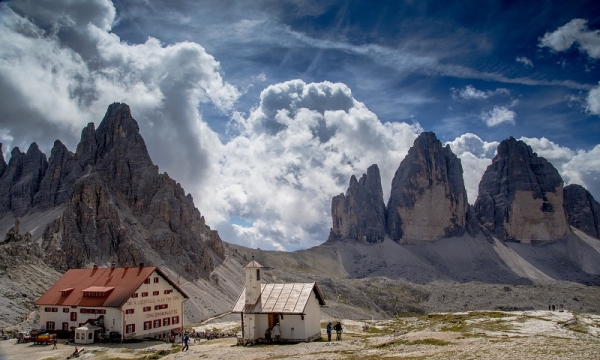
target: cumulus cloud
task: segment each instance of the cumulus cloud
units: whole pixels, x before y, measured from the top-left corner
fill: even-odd
[[[600,59],[600,30],[590,30],[587,26],[587,20],[583,19],[574,19],[563,26],[552,32],[546,33],[540,40],[539,47],[548,47],[555,51],[564,51],[570,48],[576,43],[580,51],[585,53],[589,56],[596,59]]]
[[[514,101],[511,105],[503,106],[494,106],[492,110],[481,113],[481,118],[484,123],[489,127],[497,126],[503,123],[509,123],[514,125],[516,122],[516,112],[510,109],[513,106],[518,102]]]
[[[589,113],[597,115],[600,115],[600,85],[596,87],[595,87],[591,90],[590,90],[586,99],[587,100],[586,109]]]
[[[499,142],[494,141],[490,142],[483,141],[479,136],[471,133],[466,133],[447,143],[461,161],[464,174],[464,181],[469,203],[473,204],[477,197],[479,183],[485,171],[490,164],[496,152]]]
[[[232,118],[231,128],[235,133],[222,150],[219,175],[211,186],[211,192],[201,201],[206,203],[205,215],[223,221],[217,228],[235,232],[239,242],[278,249],[283,248],[290,250],[319,244],[327,238],[331,222],[330,206],[332,196],[346,191],[351,175],[361,176],[371,164],[378,164],[381,171],[384,198],[389,197],[392,177],[417,136],[422,130],[418,124],[394,123],[383,123],[362,103],[356,100],[347,86],[340,83],[306,83],[301,80],[293,80],[269,86],[260,94],[260,104],[247,115],[237,114]],[[245,219],[250,225],[229,227],[226,216]]]
[[[534,66],[532,61],[526,57],[522,56],[524,57],[516,57],[515,61],[521,63],[525,66],[528,67],[532,67]]]
[[[115,19],[114,7],[109,0],[89,0],[76,2],[64,0],[51,0],[51,7],[44,3],[32,1],[10,3],[16,9],[0,3],[0,10],[3,20],[0,26],[0,91],[7,96],[0,97],[0,129],[15,139],[12,144],[26,148],[33,139],[48,154],[55,138],[61,138],[71,150],[76,146],[81,129],[89,122],[99,123],[109,104],[116,101],[128,103],[137,119],[153,160],[172,176],[185,185],[201,182],[214,161],[210,159],[220,144],[217,134],[204,122],[198,109],[200,104],[209,104],[227,115],[240,94],[237,89],[223,80],[220,71],[220,64],[198,44],[191,42],[182,42],[166,45],[151,37],[141,44],[128,44],[110,31]],[[172,159],[178,159],[192,166],[180,166]]]
[[[485,91],[476,89],[473,85],[468,85],[461,89],[451,88],[453,98],[459,100],[478,100],[487,99],[493,96],[499,95],[503,95],[507,96],[510,95],[510,91],[505,88],[500,88],[493,90],[489,90]]]

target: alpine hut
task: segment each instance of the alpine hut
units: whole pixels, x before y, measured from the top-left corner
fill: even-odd
[[[245,267],[245,286],[233,308],[232,313],[241,313],[242,329],[242,342],[255,342],[265,338],[265,332],[278,324],[281,333],[280,342],[308,342],[321,338],[320,317],[320,307],[326,305],[323,296],[316,283],[296,283],[262,284],[261,277],[261,270],[263,266],[253,259]]]

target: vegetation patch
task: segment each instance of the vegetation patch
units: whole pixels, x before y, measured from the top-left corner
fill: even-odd
[[[443,346],[450,345],[453,343],[444,340],[431,338],[427,338],[423,339],[412,340],[400,339],[394,339],[381,343],[374,345],[373,348],[380,348],[389,346],[394,345],[426,345]]]

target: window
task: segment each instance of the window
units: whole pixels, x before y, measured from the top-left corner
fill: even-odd
[[[50,307],[47,307],[43,310],[46,312],[51,312],[52,311]]]
[[[151,307],[144,307],[143,310],[143,312],[146,312],[151,311]]]
[[[152,321],[148,321],[144,322],[144,330],[148,330],[152,329]]]
[[[69,308],[63,308],[63,313],[69,313],[70,309],[69,311]]]
[[[160,291],[154,291],[153,294],[153,296],[158,296],[160,293]]]
[[[51,321],[47,321],[46,324],[46,330],[55,330],[55,322]]]
[[[91,331],[88,335],[88,339],[91,340],[93,339],[93,334]]]
[[[137,298],[138,297],[138,293],[137,292],[133,294],[132,297],[133,298]]]
[[[80,339],[80,333],[76,333],[76,339]]]
[[[154,277],[154,283],[159,283],[159,277]]]
[[[69,330],[68,326],[68,322],[63,322],[62,325],[62,329],[63,331],[67,331]]]
[[[171,289],[167,289],[169,290],[164,290],[164,294],[170,294],[174,291]]]
[[[54,307],[53,309],[52,307],[52,312],[58,312],[58,308]]]
[[[178,324],[179,322],[179,316],[173,316],[172,319],[172,324]]]
[[[128,314],[132,314],[134,313],[134,309],[126,309],[125,313]]]
[[[256,279],[257,281],[260,280],[260,269],[256,269]]]
[[[147,278],[144,282],[144,284],[150,284],[150,278]]]
[[[163,326],[169,326],[170,324],[170,320],[171,320],[168,316],[167,318],[163,318]]]
[[[77,313],[75,312],[71,312],[70,315],[70,321],[77,321]]]
[[[161,327],[161,321],[159,318],[158,320],[154,320],[154,328],[158,328]]]
[[[127,324],[126,327],[126,333],[134,333],[135,331],[135,324]]]
[[[168,308],[168,304],[162,304],[158,305],[155,305],[155,310],[164,309]]]
[[[142,292],[142,297],[147,297],[148,296],[148,292]]]

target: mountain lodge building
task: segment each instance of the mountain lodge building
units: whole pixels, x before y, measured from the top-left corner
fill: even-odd
[[[163,272],[157,267],[118,267],[100,268],[95,264],[94,268],[80,269],[70,269],[35,302],[40,311],[40,328],[51,331],[73,331],[76,343],[89,343],[105,338],[133,339],[138,338],[168,338],[183,331],[184,301],[190,297]]]

